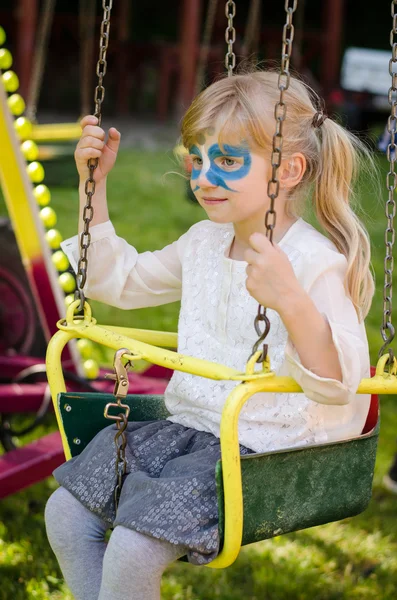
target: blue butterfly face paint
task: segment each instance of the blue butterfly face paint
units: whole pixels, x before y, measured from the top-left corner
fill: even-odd
[[[191,174],[191,180],[193,181],[199,177],[203,169],[207,179],[212,185],[218,186],[233,192],[238,191],[229,187],[226,182],[229,181],[235,181],[244,178],[250,170],[252,161],[250,152],[247,146],[233,146],[225,144],[223,152],[218,144],[213,144],[208,151],[208,157],[205,161],[200,150],[197,146],[191,147],[190,154],[194,155],[193,168]],[[242,158],[244,162],[240,162],[239,166],[234,165],[233,170],[228,170],[227,167],[222,165],[220,159],[229,159]],[[193,190],[194,192],[201,188],[198,184]],[[197,158],[201,163],[198,169],[197,164]]]

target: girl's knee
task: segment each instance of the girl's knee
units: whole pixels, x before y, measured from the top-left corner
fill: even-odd
[[[185,554],[184,550],[179,547],[164,541],[159,540],[121,526],[117,526],[112,533],[109,541],[104,560],[104,569],[109,568],[113,570],[117,564],[122,568],[130,569],[134,571],[143,569],[149,572],[154,576],[163,572],[167,567],[181,556]]]
[[[60,487],[51,495],[46,504],[44,517],[48,538],[52,546],[58,546],[65,545],[70,537],[71,533],[70,526],[70,518],[68,508],[70,502],[68,496],[72,496],[64,488]]]
[[[45,509],[45,520],[48,538],[53,548],[61,546],[64,548],[69,547],[74,547],[82,537],[89,538],[95,540],[103,539],[106,529],[105,524],[95,515],[88,510],[69,492],[65,488],[60,487],[52,494],[47,502]]]
[[[75,504],[79,502],[64,488],[60,487],[51,495],[47,502],[45,509],[45,521],[48,537],[51,543],[66,544],[74,539],[75,533],[75,525],[73,515],[75,512]]]

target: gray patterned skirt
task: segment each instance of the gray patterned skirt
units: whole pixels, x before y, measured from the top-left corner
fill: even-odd
[[[189,562],[201,565],[211,562],[218,554],[220,546],[218,527],[218,510],[215,479],[215,465],[220,456],[220,440],[210,433],[200,431],[164,420],[150,422],[130,422],[126,433],[127,441],[126,453],[127,469],[117,511],[114,502],[116,450],[114,440],[116,426],[112,425],[99,432],[81,453],[56,469],[54,473],[56,480],[90,510],[113,527],[120,525],[171,543],[185,546]],[[240,445],[240,454],[248,454],[253,452]]]

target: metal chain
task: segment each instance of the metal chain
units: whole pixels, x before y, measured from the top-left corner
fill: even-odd
[[[84,306],[85,298],[83,290],[87,276],[88,262],[87,255],[91,240],[91,235],[89,231],[89,227],[93,217],[93,213],[92,198],[95,192],[94,172],[98,165],[98,158],[88,160],[87,164],[89,171],[89,175],[85,183],[86,203],[83,210],[83,216],[84,226],[80,238],[80,257],[76,277],[77,285],[77,289],[75,293],[75,298],[80,300],[80,304],[77,310],[82,310]],[[105,95],[105,90],[103,83],[107,68],[106,56],[108,47],[110,26],[110,19],[113,2],[113,0],[102,0],[103,13],[103,17],[100,29],[99,58],[97,63],[96,72],[98,79],[98,84],[96,87],[94,96],[95,106],[95,110],[94,114],[98,120],[98,126],[101,126],[102,115],[101,113],[102,105]]]
[[[116,447],[116,462],[115,466],[117,481],[114,491],[115,508],[117,509],[123,484],[127,471],[127,462],[125,456],[125,450],[127,443],[127,439],[125,433],[128,423],[128,419],[124,413],[120,413],[120,420],[116,421],[117,432],[116,432],[114,440]]]
[[[386,182],[388,191],[388,199],[386,203],[385,212],[387,219],[387,226],[385,232],[385,239],[386,253],[384,261],[384,272],[385,276],[384,280],[383,297],[383,319],[381,329],[381,333],[384,343],[379,352],[379,357],[383,355],[387,349],[389,356],[388,364],[392,366],[394,357],[393,350],[389,347],[395,336],[395,331],[392,321],[392,284],[394,263],[393,254],[393,247],[395,239],[394,218],[396,214],[396,209],[395,192],[397,185],[395,166],[397,147],[396,143],[397,123],[397,67],[393,71],[393,66],[397,66],[397,0],[391,1],[391,14],[393,22],[390,34],[390,43],[392,50],[392,57],[389,62],[389,73],[391,77],[391,87],[389,88],[388,99],[391,109],[391,113],[388,119],[387,125],[387,129],[390,134],[390,142],[387,149],[387,156],[389,163],[389,171],[387,174]]]
[[[270,207],[265,216],[266,236],[272,243],[273,240],[273,233],[276,223],[276,219],[275,202],[278,196],[280,185],[277,174],[282,158],[283,136],[283,126],[287,113],[287,108],[284,98],[285,92],[289,89],[290,79],[289,65],[292,51],[292,44],[294,36],[293,15],[297,8],[298,0],[285,0],[286,22],[283,29],[282,40],[281,65],[278,79],[279,99],[275,106],[274,114],[276,123],[276,131],[273,136],[272,145],[271,163],[272,167],[272,176],[268,183],[267,194],[270,199]],[[270,330],[270,322],[266,314],[266,308],[259,304],[257,315],[254,322],[255,330],[260,337],[256,342],[253,347],[251,356],[257,352],[263,343],[263,349],[261,354],[257,360],[258,363],[262,363],[266,360],[268,347],[264,342]],[[260,324],[263,321],[265,325],[265,329],[261,333]]]
[[[127,464],[125,454],[127,439],[125,433],[128,423],[128,418],[130,411],[130,406],[121,402],[127,397],[129,384],[128,374],[128,370],[131,366],[130,360],[123,366],[122,359],[123,355],[131,352],[126,348],[122,348],[116,351],[114,359],[114,374],[107,374],[105,378],[115,380],[114,395],[117,402],[110,402],[106,405],[104,413],[105,418],[116,421],[116,425],[117,431],[114,438],[114,442],[116,447],[116,455],[115,470],[117,479],[114,491],[115,506],[118,507],[119,499],[127,469]],[[117,414],[111,414],[110,409],[116,409]]]
[[[227,52],[225,58],[225,66],[228,72],[229,77],[233,75],[233,71],[235,67],[236,63],[236,56],[233,50],[233,45],[236,39],[236,31],[233,25],[233,19],[236,14],[236,6],[234,0],[227,0],[225,7],[225,13],[228,20],[228,25],[225,32],[225,40],[228,46]]]

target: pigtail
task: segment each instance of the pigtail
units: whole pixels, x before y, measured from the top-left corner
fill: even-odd
[[[327,118],[320,127],[313,128],[312,135],[317,136],[320,153],[317,172],[314,182],[314,205],[318,221],[327,233],[339,251],[345,255],[348,263],[345,285],[361,321],[369,311],[374,291],[374,282],[370,267],[370,241],[368,233],[352,209],[350,203],[353,196],[352,185],[361,163],[365,161],[373,162],[368,150],[358,139],[332,120]]]

